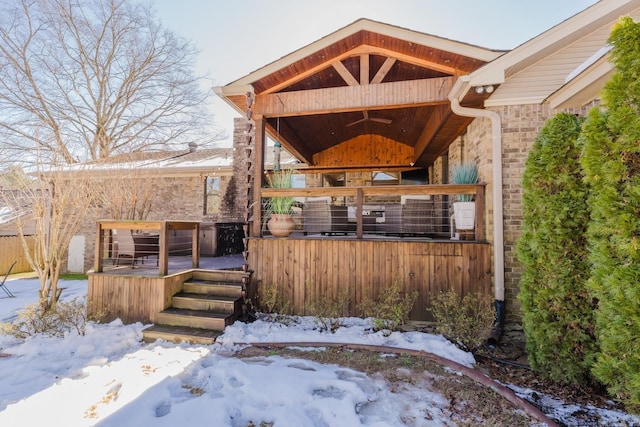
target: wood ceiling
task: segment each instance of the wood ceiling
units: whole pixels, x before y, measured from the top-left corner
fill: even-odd
[[[486,63],[481,60],[371,31],[361,30],[309,54],[251,82],[256,98],[254,118],[265,118],[267,134],[313,168],[315,155],[330,148],[363,135],[378,135],[383,139],[390,139],[414,148],[414,165],[427,167],[445,151],[452,141],[464,131],[472,119],[452,114],[447,95],[456,77],[472,72]],[[477,94],[471,90],[461,105],[480,108],[489,94]],[[245,96],[228,96],[240,111],[246,108]]]

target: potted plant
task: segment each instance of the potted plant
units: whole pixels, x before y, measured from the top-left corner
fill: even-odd
[[[292,219],[292,207],[294,203],[294,198],[290,196],[279,196],[270,198],[267,203],[267,213],[269,217],[267,224],[268,229],[273,236],[280,237],[287,237],[292,231],[294,227],[294,223]],[[290,169],[275,170],[267,176],[268,185],[272,188],[291,188],[291,178],[293,171]]]
[[[472,194],[459,194],[455,196],[458,201],[453,203],[455,227],[456,230],[474,230],[475,226],[475,204]],[[456,184],[477,184],[479,180],[479,173],[477,164],[473,162],[466,162],[454,166],[452,169],[451,183]]]

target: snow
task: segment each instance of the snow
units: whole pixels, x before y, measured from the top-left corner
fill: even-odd
[[[391,389],[383,379],[336,365],[322,364],[302,359],[288,359],[277,356],[242,358],[232,357],[247,342],[330,342],[371,344],[429,351],[467,366],[475,363],[472,355],[458,349],[442,337],[418,332],[384,334],[370,332],[370,322],[348,317],[336,333],[320,332],[312,317],[300,317],[287,325],[259,320],[250,324],[237,322],[228,328],[215,345],[178,345],[159,341],[149,344],[141,342],[143,324],[123,325],[119,320],[106,324],[88,324],[85,336],[70,333],[64,338],[37,336],[21,341],[9,336],[0,336],[0,426],[22,426],[44,424],[54,426],[148,426],[205,425],[243,427],[263,421],[280,426],[453,426],[447,408],[449,400],[425,387],[430,378],[415,378],[400,388]],[[36,300],[38,283],[34,278],[6,282],[17,298],[0,298],[0,321],[12,321],[20,309]],[[564,404],[533,390],[515,389],[522,397],[536,393],[544,398],[550,414],[573,426],[571,414],[578,411],[601,411],[596,408],[585,408]],[[640,425],[640,419],[621,412],[602,411],[602,418],[610,425]],[[87,280],[64,281],[64,299],[86,296]],[[323,348],[306,348],[307,351],[323,351]]]

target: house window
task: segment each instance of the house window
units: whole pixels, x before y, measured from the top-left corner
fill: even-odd
[[[206,177],[205,182],[204,205],[204,214],[215,214],[219,213],[220,209],[220,177]]]
[[[294,188],[305,188],[306,186],[306,175],[304,174],[293,174],[291,177],[291,187]]]

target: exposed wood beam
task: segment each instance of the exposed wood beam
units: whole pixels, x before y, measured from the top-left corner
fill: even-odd
[[[384,56],[415,65],[452,75],[460,75],[468,73],[457,68],[418,58],[405,54],[401,54],[390,49],[381,48],[368,45],[361,45],[354,49],[332,58],[328,61],[322,63],[303,72],[296,73],[296,77],[271,87],[261,94],[273,93],[277,92],[284,88],[303,80],[312,75],[331,66],[337,62],[347,58],[364,54],[374,54]]]
[[[341,61],[337,61],[331,64],[333,67],[348,85],[351,86],[359,85],[359,83],[355,77],[351,73],[344,65]]]
[[[442,138],[437,136],[432,141],[430,145],[429,150],[425,150],[420,158],[416,162],[417,165],[429,165],[435,162],[440,155],[442,155],[457,136],[463,133],[468,126],[474,119],[466,117],[460,117],[452,114],[449,118],[449,123],[455,121],[456,125],[450,133],[452,135],[447,138]]]
[[[267,134],[275,141],[279,141],[282,145],[291,155],[308,164],[311,164],[313,159],[313,154],[308,147],[293,145],[287,135],[296,135],[295,130],[290,127],[285,121],[281,121],[280,126],[280,130],[279,134],[271,125],[267,124],[266,129]]]
[[[454,67],[427,60],[404,54],[388,49],[366,45],[361,45],[352,52],[366,53],[379,55],[394,58],[400,61],[437,71],[447,74],[454,75],[461,74],[461,70]]]
[[[370,83],[375,84],[381,83],[397,60],[396,58],[388,57],[387,57],[385,61],[378,71]]]
[[[425,79],[343,87],[328,88],[263,95],[257,95],[254,107],[254,115],[269,117],[298,116],[333,113],[369,109],[390,109],[413,106],[442,104],[449,103],[447,95],[453,84],[453,77]]]
[[[416,163],[422,156],[429,145],[432,139],[442,127],[445,122],[452,112],[449,104],[443,104],[435,107],[414,147],[414,163]]]
[[[360,57],[360,84],[362,85],[369,84],[369,54],[362,54]]]

